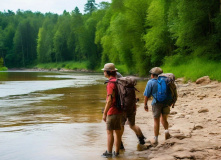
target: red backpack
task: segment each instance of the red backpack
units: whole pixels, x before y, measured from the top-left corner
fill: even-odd
[[[120,110],[122,110],[128,112],[134,111],[134,109],[136,105],[137,99],[136,100],[136,95],[135,91],[139,91],[135,88],[135,86],[137,83],[136,79],[133,77],[120,77],[122,78],[117,78],[117,80],[115,81],[108,81],[106,82],[116,83],[117,89],[117,93],[118,93],[116,97],[117,104],[117,108]]]

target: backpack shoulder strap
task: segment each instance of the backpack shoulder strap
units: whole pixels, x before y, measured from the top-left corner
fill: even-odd
[[[137,92],[141,92],[136,88],[134,86],[134,88]]]
[[[117,80],[113,81],[111,80],[107,80],[103,83],[106,84],[110,82],[111,83],[117,83]]]
[[[103,83],[106,84],[110,81],[108,80],[107,80]]]

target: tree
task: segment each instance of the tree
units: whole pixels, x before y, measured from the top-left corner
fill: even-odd
[[[168,30],[168,16],[167,18],[168,8],[170,4],[171,3],[167,0],[159,0],[155,1],[153,0],[150,5],[148,9],[147,19],[147,23],[148,27],[147,32],[144,36],[146,50],[147,55],[150,56],[151,61],[152,65],[156,66],[160,66],[162,63],[164,59],[164,57],[170,55],[172,51],[172,41],[170,38],[170,34]]]
[[[80,8],[76,7],[75,8],[72,12],[72,14],[81,14],[79,9]]]
[[[56,30],[55,34],[53,38],[53,47],[54,45],[55,56],[56,62],[60,62],[70,60],[72,59],[72,55],[68,49],[68,43],[67,45],[69,35],[71,32],[70,24],[70,20],[71,18],[69,13],[68,12],[64,12],[58,19],[57,25],[55,26]]]
[[[95,2],[95,0],[88,0],[84,7],[84,12],[86,13],[90,13],[90,14],[98,8],[96,7],[97,5]]]
[[[85,29],[85,38],[83,42],[84,43],[84,47],[86,52],[86,57],[89,62],[89,63],[88,67],[91,69],[95,69],[96,67],[100,65],[101,52],[99,49],[97,44],[95,44],[96,27],[99,21],[103,18],[104,14],[103,10],[99,10],[97,11],[92,13],[92,15],[88,16],[89,15],[85,15],[85,25],[84,23]]]
[[[109,37],[111,37],[110,32],[108,32],[110,25],[111,18],[113,14],[112,15],[112,10],[110,8],[110,4],[108,5],[105,6],[107,7],[100,7],[103,8],[104,14],[103,18],[99,21],[96,28],[95,39],[95,45],[96,43],[99,47],[102,53],[101,58],[101,64],[104,64],[110,61],[108,53],[113,49],[113,47],[109,47],[112,43],[112,38]],[[107,41],[107,45],[106,43]],[[112,62],[114,62],[113,60]]]
[[[3,67],[4,67],[4,61],[2,57],[0,57],[0,68]]]
[[[37,52],[38,62],[40,63],[44,63],[51,62],[55,61],[55,56],[53,43],[53,39],[55,32],[55,26],[57,22],[58,16],[53,14],[49,13],[45,15],[47,16],[46,17],[44,21],[43,25],[39,30],[37,42]]]
[[[83,36],[85,31],[83,17],[78,8],[77,6],[74,11],[72,11],[71,17],[71,21],[70,25],[71,29],[70,35],[68,41],[68,47],[71,52],[72,56],[74,61],[82,61],[84,59],[85,55],[84,47],[81,42],[82,42],[85,37]]]
[[[131,73],[137,71],[141,74],[147,73],[145,69],[148,64],[148,59],[145,53],[144,40],[143,42],[142,36],[145,32],[145,25],[146,11],[148,7],[149,2],[145,0],[129,0],[125,1],[119,0],[113,0],[109,10],[106,13],[102,21],[98,23],[98,29],[96,33],[96,43],[100,42],[103,48],[102,57],[102,63],[106,63],[107,61],[111,61],[118,64],[125,64]]]
[[[219,3],[220,7],[220,15],[221,13],[221,0],[220,1]]]
[[[217,39],[218,35],[217,36],[217,32],[220,29],[216,28],[216,24],[219,20],[216,18],[219,11],[219,2],[215,0],[209,1],[199,1],[195,0],[191,1],[179,1],[177,0],[172,3],[172,7],[169,11],[169,31],[171,32],[172,38],[176,40],[174,44],[178,47],[176,52],[180,53],[184,56],[188,54],[188,55],[193,54],[199,56],[206,56],[209,58],[213,58],[217,57],[220,50],[217,44],[219,40]],[[195,7],[188,7],[193,6]]]
[[[2,28],[0,26],[0,57],[1,57],[5,56],[3,55],[4,51],[4,37]]]

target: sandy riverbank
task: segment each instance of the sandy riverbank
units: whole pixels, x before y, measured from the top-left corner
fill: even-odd
[[[159,143],[157,147],[153,148],[143,151],[136,151],[135,153],[139,157],[145,157],[152,160],[163,160],[186,159],[221,159],[221,83],[214,81],[207,84],[198,84],[189,82],[188,84],[183,84],[181,79],[178,79],[178,92],[179,96],[175,108],[171,108],[171,113],[168,120],[170,125],[169,130],[172,138],[165,141],[164,138],[164,130],[161,124],[159,139]],[[136,119],[137,124],[141,127],[147,139],[153,138],[153,120],[151,111],[147,112],[144,111],[142,102],[138,109]],[[151,106],[151,101],[149,101],[147,105]],[[151,135],[146,135],[145,133],[151,133]]]

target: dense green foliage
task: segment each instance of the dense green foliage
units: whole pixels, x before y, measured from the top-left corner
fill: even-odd
[[[3,58],[0,58],[0,71],[6,71],[8,69],[5,67],[4,66]]]
[[[6,67],[0,67],[0,71],[7,71],[9,69]]]
[[[97,5],[95,0],[89,0],[85,5],[85,12],[83,15],[77,7],[70,13],[65,11],[60,15],[49,13],[43,14],[38,12],[24,11],[19,10],[15,13],[9,10],[8,12],[0,12],[0,55],[4,60],[5,67],[26,67],[34,64],[51,63],[49,64],[57,63],[72,62],[76,64],[82,62],[87,62],[85,68],[96,70],[108,62],[113,62],[125,72],[130,74],[135,73],[142,76],[147,74],[150,68],[163,65],[166,71],[173,71],[177,70],[177,75],[186,76],[188,68],[185,69],[185,65],[189,65],[191,70],[199,70],[194,67],[201,67],[200,63],[204,64],[204,70],[198,71],[192,79],[207,73],[205,70],[210,70],[212,66],[219,65],[221,61],[221,12],[219,0],[206,0],[202,1],[194,0],[112,0],[112,3],[103,2]],[[217,73],[210,77],[217,78]],[[194,65],[195,61],[198,65]]]
[[[67,62],[50,63],[45,63],[39,64],[35,67],[39,68],[48,69],[50,70],[51,68],[52,70],[54,69],[61,70],[59,69],[63,68],[71,70],[85,70],[86,67],[87,69],[88,63],[87,61],[77,62],[69,61],[65,61]]]

